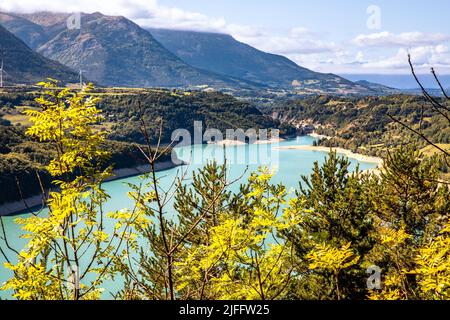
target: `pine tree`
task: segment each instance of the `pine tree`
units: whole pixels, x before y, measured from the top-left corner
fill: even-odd
[[[385,278],[383,291],[379,292],[372,292],[370,296],[373,299],[420,299],[426,297],[418,282],[417,274],[411,270],[416,270],[419,261],[425,262],[428,258],[422,255],[428,246],[439,238],[448,220],[450,212],[450,194],[448,186],[439,183],[438,178],[439,173],[435,162],[431,159],[426,159],[412,147],[404,147],[389,155],[379,178],[374,178],[371,183],[371,190],[370,197],[373,211],[375,232],[373,236],[377,242],[370,254],[365,257],[369,263],[379,266],[382,270]],[[445,261],[441,266],[445,267]]]
[[[350,266],[335,279],[335,275],[329,269],[313,268],[315,272],[311,272],[309,257],[326,249],[338,251],[350,244],[355,257],[362,257],[369,251],[372,245],[370,234],[372,226],[370,212],[366,198],[366,182],[368,178],[361,174],[358,169],[353,173],[349,172],[350,160],[338,156],[335,152],[331,152],[321,167],[316,161],[311,177],[302,176],[304,185],[300,185],[300,191],[297,195],[299,199],[304,200],[307,210],[301,218],[300,224],[295,228],[286,232],[286,236],[295,246],[298,262],[296,271],[304,275],[297,283],[297,287],[293,293],[293,297],[303,299],[320,299],[363,298],[365,294],[365,273],[359,265],[355,263]],[[337,287],[341,288],[338,295]],[[316,248],[322,248],[319,252]]]

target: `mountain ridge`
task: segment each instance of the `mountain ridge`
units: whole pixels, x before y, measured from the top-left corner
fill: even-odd
[[[361,94],[365,95],[376,94],[381,87],[366,86],[362,83],[356,83],[334,74],[318,73],[298,65],[284,56],[261,51],[247,44],[238,41],[230,35],[217,33],[145,28],[122,16],[110,16],[97,12],[81,15],[81,30],[69,30],[65,24],[70,13],[39,12],[30,14],[0,13],[0,22],[37,52],[74,70],[84,70],[87,78],[105,86],[132,87],[204,88],[209,86],[219,90],[285,90],[299,94]]]
[[[235,38],[228,34],[208,32],[146,28],[154,37],[158,41],[170,51],[189,64],[199,68],[230,76],[265,84],[273,88],[294,89],[299,86],[308,86],[311,90],[325,88],[333,92],[334,87],[339,87],[350,92],[355,88],[362,89],[350,81],[336,75],[315,72],[298,65],[284,56],[261,51],[249,45],[236,40]]]
[[[5,73],[4,71],[3,79],[6,85],[11,84],[35,84],[48,78],[53,78],[65,83],[76,83],[79,75],[67,67],[57,62],[53,61],[38,54],[29,47],[20,39],[0,25],[0,59],[3,60]]]
[[[43,30],[48,37],[41,43],[34,43],[37,52],[49,58],[57,61],[75,70],[85,70],[86,77],[104,86],[146,87],[178,87],[208,85],[220,87],[251,87],[255,85],[248,81],[228,77],[189,66],[161,45],[146,31],[130,20],[120,16],[107,16],[99,13],[87,14],[81,14],[82,29],[78,30],[69,30],[65,25],[68,14],[41,13],[18,15],[2,13],[1,17],[3,23],[19,36],[25,37],[23,33],[23,28],[17,28],[21,19],[28,19],[29,23],[34,25],[35,29]],[[5,17],[10,17],[9,21],[5,21]]]

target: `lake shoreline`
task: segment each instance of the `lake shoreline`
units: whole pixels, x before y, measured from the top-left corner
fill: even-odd
[[[228,146],[236,146],[247,145],[248,143],[242,141],[236,140],[225,139],[217,142],[214,142],[208,143],[213,145]],[[286,139],[282,138],[278,138],[274,139],[262,140],[258,140],[253,144],[274,144],[286,141]]]
[[[39,207],[44,207],[44,203],[42,194],[32,196],[20,201],[11,202],[5,203],[0,205],[0,216],[10,216],[19,215],[30,209],[35,209]],[[138,166],[113,170],[113,176],[105,180],[104,182],[109,182],[117,180],[141,175],[147,173],[151,172],[150,165],[140,165]],[[181,164],[176,164],[169,160],[161,162],[155,164],[155,170],[158,172],[168,170],[185,164],[184,162]]]
[[[300,150],[318,152],[325,152],[329,153],[331,151],[335,151],[339,154],[358,161],[363,162],[377,164],[377,168],[381,168],[384,162],[382,158],[355,153],[350,150],[342,148],[337,147],[333,147],[313,146],[303,145],[305,146],[297,146],[277,147],[278,150]]]
[[[310,133],[312,134],[308,134],[308,136],[319,139],[325,139],[329,140],[333,138],[329,136],[328,136],[315,133]]]
[[[279,150],[300,150],[318,152],[330,152],[330,150],[336,151],[338,154],[343,155],[361,162],[372,163],[377,165],[377,167],[366,171],[371,172],[377,172],[383,166],[383,159],[376,157],[367,156],[362,154],[354,153],[350,150],[341,148],[333,148],[320,146],[302,145],[298,146],[274,147]],[[29,197],[23,201],[19,201],[6,203],[0,205],[0,216],[11,216],[23,214],[26,210],[35,209],[44,205],[43,199],[42,195],[34,195],[36,196]],[[150,172],[150,165],[141,165],[133,167],[113,170],[114,175],[104,181],[109,182],[116,180],[137,176]],[[176,164],[169,160],[156,163],[156,171],[163,171],[187,164],[184,161],[180,164]],[[286,140],[282,138],[277,139],[261,141],[257,144],[275,144]],[[226,146],[235,146],[241,144],[236,144],[237,141],[224,140]],[[315,137],[313,135],[308,136]]]

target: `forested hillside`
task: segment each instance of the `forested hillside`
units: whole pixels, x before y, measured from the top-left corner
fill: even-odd
[[[215,92],[209,93],[162,90],[111,91],[105,89],[96,91],[93,95],[101,98],[98,106],[106,120],[102,123],[97,125],[96,129],[105,133],[108,139],[105,147],[113,153],[106,164],[113,164],[116,169],[136,166],[145,163],[142,154],[132,143],[145,144],[146,140],[141,130],[143,119],[146,123],[151,143],[157,145],[159,138],[160,125],[162,125],[161,143],[166,144],[171,142],[172,132],[177,129],[187,129],[193,131],[194,121],[203,121],[203,130],[210,128],[225,129],[274,128],[281,128],[281,134],[293,134],[296,130],[291,126],[281,126],[279,121],[275,121],[247,103],[241,102],[230,96]],[[25,136],[25,129],[30,126],[28,118],[24,113],[25,109],[40,110],[35,99],[41,92],[30,90],[26,91],[12,90],[0,94],[0,186],[4,191],[0,196],[0,204],[9,201],[15,201],[40,193],[41,189],[36,174],[38,173],[45,189],[50,186],[50,175],[43,169],[55,155],[54,146],[33,140]],[[17,191],[19,182],[22,194]],[[168,160],[168,156],[159,160]]]
[[[21,40],[1,25],[0,26],[0,49],[1,59],[4,69],[2,73],[4,85],[19,84],[34,84],[46,78],[53,78],[61,80],[64,83],[76,83],[78,79],[77,73],[65,66],[55,61],[49,59],[37,53],[30,48]]]
[[[15,260],[4,264],[5,269],[12,271],[0,290],[10,292],[13,298],[28,300],[91,300],[103,298],[105,292],[112,292],[115,299],[136,300],[448,300],[450,296],[450,224],[450,190],[447,184],[439,181],[437,163],[432,159],[425,158],[411,146],[403,146],[388,155],[379,174],[350,170],[350,161],[331,152],[321,164],[315,161],[312,172],[302,177],[297,190],[289,190],[285,185],[272,183],[273,172],[263,167],[250,175],[246,181],[229,179],[226,165],[209,162],[194,174],[187,185],[182,174],[172,178],[172,189],[163,189],[153,167],[157,154],[149,150],[144,152],[152,170],[136,184],[128,184],[131,207],[104,212],[109,196],[101,185],[111,172],[100,165],[116,146],[105,146],[105,136],[97,129],[103,118],[92,99],[86,99],[84,92],[71,95],[66,91],[49,90],[39,100],[40,108],[26,112],[31,125],[25,134],[29,139],[43,141],[58,153],[49,152],[49,164],[44,167],[50,178],[61,188],[49,195],[48,214],[25,216],[14,221],[26,232],[27,244],[19,251],[11,250],[4,231],[0,246],[3,257],[15,256]],[[70,271],[80,269],[80,286],[65,286],[72,278]],[[235,193],[229,187],[237,183],[241,184]],[[62,96],[68,104],[54,103]],[[110,284],[111,278],[118,285],[114,289]],[[77,259],[80,251],[84,259]]]
[[[57,185],[52,184],[52,180],[48,172],[45,168],[50,162],[50,160],[57,156],[55,146],[50,143],[43,143],[26,137],[25,132],[25,127],[21,126],[8,126],[0,125],[0,188],[2,191],[0,195],[0,204],[17,201],[41,193],[42,187],[46,190],[50,188],[54,189]],[[108,140],[103,144],[105,149],[111,150],[111,156],[101,166],[105,167],[111,165],[116,169],[128,168],[145,164],[145,160],[140,152],[138,148],[129,143]],[[170,153],[166,153],[159,161],[170,161]]]
[[[286,101],[280,101],[266,107],[262,110],[283,122],[296,125],[309,124],[315,124],[317,133],[332,137],[321,142],[326,145],[346,148],[356,152],[374,155],[385,155],[387,149],[414,142],[419,148],[427,146],[425,141],[409,130],[394,121],[391,117],[397,120],[402,121],[421,132],[434,143],[446,145],[450,145],[450,128],[447,120],[443,117],[421,96],[394,95],[383,97],[338,97],[324,96]]]
[[[278,121],[264,114],[255,107],[245,102],[240,101],[231,96],[216,92],[207,93],[201,92],[167,91],[161,90],[150,90],[140,94],[130,95],[105,95],[99,107],[106,114],[108,119],[112,124],[110,137],[115,140],[126,141],[143,142],[143,137],[140,131],[140,123],[141,119],[145,120],[149,125],[153,142],[157,142],[161,120],[163,125],[162,142],[170,142],[172,132],[177,129],[188,129],[192,134],[194,121],[202,121],[203,129],[211,128],[220,129],[223,133],[227,129],[242,129],[246,130],[250,128],[261,129],[278,128],[282,136],[295,134],[295,127],[288,125],[283,125]]]

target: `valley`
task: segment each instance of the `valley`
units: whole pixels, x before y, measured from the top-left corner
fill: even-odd
[[[446,89],[450,65],[449,35],[442,31],[448,22],[428,16],[435,7],[410,2],[405,10],[383,1],[383,8],[354,0],[337,5],[301,1],[245,3],[167,0],[145,1],[46,1],[4,0],[0,7],[0,300],[133,300],[156,311],[161,300],[183,300],[176,316],[198,314],[213,318],[220,309],[194,302],[237,301],[232,313],[253,312],[244,301],[262,301],[271,316],[285,307],[280,303],[272,310],[273,301],[358,301],[364,308],[363,300],[450,300],[450,97]],[[334,303],[314,307],[316,317]],[[164,304],[162,309],[168,317],[173,311]],[[441,3],[439,12],[447,12],[450,7]]]
[[[423,121],[419,117],[423,99],[416,96],[404,96],[349,98],[326,96],[299,99],[273,98],[261,102],[261,98],[255,97],[242,99],[218,92],[208,92],[138,88],[132,89],[110,88],[97,88],[91,94],[102,99],[98,105],[106,120],[97,130],[106,134],[109,140],[107,147],[115,151],[109,161],[120,176],[137,174],[136,167],[143,166],[146,162],[134,144],[145,145],[146,141],[141,131],[142,119],[146,122],[149,135],[154,146],[158,144],[169,145],[172,132],[182,127],[193,134],[195,121],[201,121],[205,130],[213,128],[224,132],[228,129],[241,129],[246,130],[251,128],[278,129],[282,138],[290,138],[299,135],[314,133],[320,137],[313,143],[323,148],[318,151],[324,151],[328,148],[343,148],[341,152],[349,155],[358,154],[383,158],[398,147],[410,144],[417,145],[428,157],[439,152],[388,118],[388,114],[397,115],[403,120],[416,126],[421,125],[425,133],[443,148],[450,147],[450,136],[449,127],[439,119],[439,115],[430,110],[423,114]],[[52,155],[51,146],[24,138],[24,132],[30,124],[24,114],[24,110],[37,108],[35,100],[40,93],[35,87],[5,89],[0,95],[0,130],[2,138],[0,146],[2,175],[0,183],[5,191],[0,199],[0,203],[21,201],[21,197],[28,198],[41,194],[40,182],[46,190],[51,186],[50,178],[44,169]],[[449,167],[441,161],[442,177],[449,176]],[[170,149],[161,162],[170,161]],[[16,188],[21,185],[21,194]],[[365,160],[364,155],[356,158]],[[305,145],[299,150],[307,150]],[[36,178],[37,173],[42,181]]]
[[[100,89],[92,91],[92,95],[101,99],[98,105],[106,121],[95,128],[109,137],[105,148],[114,150],[107,164],[113,166],[117,173],[144,165],[146,160],[135,145],[144,146],[147,142],[142,132],[142,120],[146,122],[151,144],[156,147],[158,143],[169,146],[173,130],[184,128],[193,133],[195,121],[202,121],[205,130],[212,128],[222,130],[231,129],[268,128],[279,129],[281,136],[293,136],[296,132],[295,128],[281,123],[262,113],[256,108],[231,96],[213,92],[209,93],[182,91],[146,89]],[[24,110],[39,110],[35,99],[42,93],[34,87],[27,88],[5,89],[0,94],[0,186],[4,191],[0,197],[0,204],[7,202],[15,202],[40,194],[43,186],[47,191],[51,186],[50,177],[44,168],[55,155],[52,146],[27,138],[24,134],[30,124]],[[165,155],[159,159],[160,163],[170,161],[170,148]],[[129,170],[131,175],[136,174],[136,170]]]

